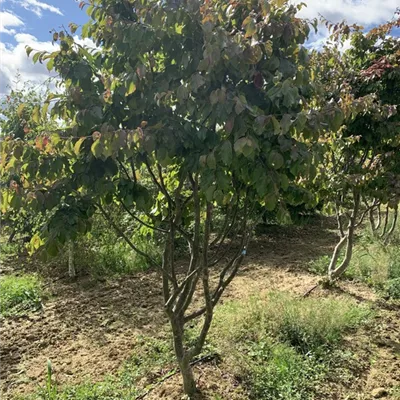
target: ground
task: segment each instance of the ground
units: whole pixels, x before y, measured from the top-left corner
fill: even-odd
[[[162,296],[157,272],[152,271],[118,279],[95,283],[83,280],[72,282],[65,279],[54,281],[49,276],[47,289],[51,296],[44,304],[43,310],[24,317],[8,317],[1,322],[1,385],[2,399],[8,399],[17,394],[25,394],[33,391],[45,380],[46,359],[51,359],[59,384],[74,384],[88,380],[97,381],[117,371],[123,363],[141,344],[142,335],[158,335],[167,324],[162,307]],[[327,290],[319,287],[310,294],[314,297],[351,297],[362,303],[368,303],[375,311],[374,321],[345,338],[346,345],[353,350],[359,360],[350,380],[334,379],[320,390],[320,399],[370,399],[375,398],[398,399],[397,394],[388,394],[388,389],[400,384],[400,307],[381,299],[366,285],[343,280],[337,288]],[[274,290],[290,292],[300,296],[319,281],[320,277],[307,272],[308,262],[332,251],[336,239],[331,220],[324,219],[298,227],[267,227],[253,242],[249,249],[247,258],[240,272],[225,294],[223,300],[246,298],[252,295]],[[224,370],[224,361],[214,362],[198,363],[194,368],[204,399],[247,399],[235,375]],[[145,399],[181,399],[180,376],[175,375],[159,385],[147,395]]]

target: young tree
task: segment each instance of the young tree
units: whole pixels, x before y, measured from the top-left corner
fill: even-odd
[[[45,62],[60,75],[67,93],[56,99],[51,112],[66,125],[65,132],[41,135],[33,144],[7,139],[2,144],[2,170],[20,176],[16,187],[8,189],[3,196],[18,197],[22,207],[45,208],[53,213],[40,235],[34,237],[31,244],[33,249],[45,248],[50,255],[58,252],[58,246],[90,228],[90,216],[97,210],[132,248],[159,268],[165,311],[171,324],[175,352],[182,376],[185,394],[193,395],[197,386],[189,363],[200,353],[211,325],[215,306],[236,274],[246,254],[253,226],[256,221],[255,206],[260,203],[269,210],[277,208],[282,218],[286,212],[280,196],[292,183],[314,174],[312,146],[327,121],[334,128],[335,105],[315,111],[311,100],[314,85],[309,70],[309,55],[303,46],[310,29],[307,22],[295,17],[298,8],[283,1],[212,0],[202,3],[195,1],[141,1],[93,0],[80,3],[92,20],[82,28],[83,37],[92,39],[98,47],[90,50],[74,42],[75,24],[70,26],[71,32],[55,32],[52,37],[61,47],[52,53],[36,52],[33,61]],[[122,206],[136,223],[162,234],[164,246],[161,266],[136,246],[104,207],[111,202]],[[175,245],[177,238],[184,238],[188,247],[188,263],[182,267],[177,267]],[[187,325],[196,319],[200,320],[200,331],[193,344],[185,343],[184,334]],[[219,209],[228,211],[221,232],[212,235],[211,228],[214,212]],[[238,242],[227,252],[223,242],[235,232]],[[221,265],[217,279],[210,281],[210,270],[217,264]],[[194,302],[195,292],[200,300]]]

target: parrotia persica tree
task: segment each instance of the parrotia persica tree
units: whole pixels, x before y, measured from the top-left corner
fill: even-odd
[[[329,280],[337,279],[348,267],[352,254],[355,230],[363,221],[366,215],[382,204],[387,204],[387,209],[383,233],[389,234],[393,231],[397,218],[397,205],[399,201],[400,145],[400,121],[397,108],[400,101],[400,41],[390,36],[390,31],[396,26],[400,26],[400,21],[397,17],[392,21],[365,33],[355,26],[352,34],[350,27],[343,24],[335,26],[333,34],[335,46],[350,36],[351,48],[341,54],[337,47],[328,46],[321,52],[315,52],[313,56],[313,64],[322,86],[322,102],[333,100],[343,109],[343,126],[335,132],[326,131],[320,142],[323,156],[323,161],[316,181],[321,197],[325,199],[327,206],[336,210],[340,239],[334,251],[328,269]],[[395,210],[392,227],[387,230],[389,206]],[[346,253],[340,263],[339,256],[344,247]]]
[[[186,394],[192,395],[196,389],[190,362],[200,353],[210,327],[215,307],[245,257],[253,225],[256,220],[255,205],[260,203],[268,210],[276,209],[282,219],[286,214],[281,195],[297,182],[315,176],[312,147],[322,129],[336,129],[342,112],[333,104],[313,109],[312,97],[315,84],[310,74],[309,56],[303,45],[309,32],[309,24],[295,16],[298,8],[283,1],[160,1],[94,0],[80,3],[92,19],[82,29],[82,37],[92,39],[97,47],[90,50],[73,41],[76,25],[70,24],[71,32],[54,32],[53,41],[60,46],[52,53],[28,51],[34,62],[46,62],[48,69],[58,73],[65,91],[63,96],[50,96],[52,116],[62,120],[66,127],[63,133],[44,133],[33,142],[9,139],[2,142],[2,171],[19,176],[3,194],[3,203],[29,208],[50,210],[52,217],[31,243],[32,249],[45,248],[49,254],[56,254],[61,244],[90,229],[90,216],[98,210],[134,250],[146,257],[151,257],[139,250],[104,207],[111,203],[119,204],[137,222],[163,236],[164,249],[161,266],[151,260],[159,269],[165,309],[172,327],[174,347]],[[176,266],[175,242],[177,238],[185,238],[188,248],[187,264]],[[199,332],[196,340],[185,344],[184,335],[186,325],[199,318]],[[220,232],[211,232],[213,213],[226,209],[226,219]],[[223,244],[228,236],[237,236],[237,241],[230,250]],[[210,282],[209,271],[219,262],[219,276]],[[192,302],[196,291],[198,301]]]

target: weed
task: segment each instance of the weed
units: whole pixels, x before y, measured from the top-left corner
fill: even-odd
[[[2,316],[15,315],[20,315],[25,313],[30,310],[35,310],[41,307],[41,299],[43,292],[41,282],[37,276],[33,274],[25,274],[20,276],[12,275],[8,275],[0,278],[0,312]]]

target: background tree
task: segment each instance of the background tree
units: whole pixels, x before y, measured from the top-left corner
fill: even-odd
[[[318,179],[319,193],[325,200],[327,207],[335,210],[340,234],[340,239],[334,251],[328,270],[329,279],[334,280],[344,272],[350,263],[354,241],[355,230],[363,222],[364,217],[382,204],[397,209],[399,197],[399,117],[397,111],[399,100],[399,80],[400,74],[399,59],[399,41],[389,35],[391,30],[400,24],[398,17],[392,21],[366,33],[354,26],[352,34],[350,27],[343,24],[334,26],[333,38],[336,48],[329,45],[321,52],[314,52],[314,66],[322,86],[322,104],[331,99],[339,104],[342,110],[337,119],[338,127],[343,124],[341,128],[332,132],[328,130],[321,142],[323,158]],[[351,48],[342,54],[336,45],[351,36]],[[396,212],[391,229],[387,228],[389,207],[387,209],[383,232],[393,232],[397,219]],[[340,251],[345,248],[344,258],[339,262]]]

